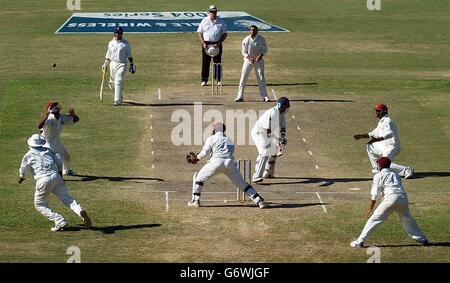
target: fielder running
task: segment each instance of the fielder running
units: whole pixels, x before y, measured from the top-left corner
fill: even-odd
[[[76,173],[70,169],[70,156],[64,145],[60,139],[61,131],[65,125],[71,125],[79,121],[79,117],[75,113],[74,109],[70,107],[68,115],[60,114],[61,107],[58,102],[49,102],[47,105],[45,116],[38,125],[38,129],[42,129],[42,134],[47,142],[46,146],[47,146],[55,152],[59,154],[62,160],[63,166],[63,171],[62,169],[63,175],[76,176]]]
[[[401,177],[396,173],[390,169],[391,161],[386,157],[382,157],[375,162],[379,171],[374,177],[371,192],[371,201],[369,210],[366,216],[370,216],[376,202],[377,195],[380,193],[383,199],[381,203],[376,209],[373,214],[368,220],[360,235],[357,240],[351,242],[349,246],[359,248],[364,247],[364,243],[377,227],[381,224],[394,212],[398,212],[402,224],[405,230],[410,237],[422,245],[429,245],[428,241],[426,237],[421,231],[413,216],[410,214],[407,195],[402,186]]]
[[[114,106],[118,106],[122,104],[123,99],[123,95],[124,81],[126,71],[127,63],[127,58],[130,63],[129,71],[133,74],[136,72],[136,66],[133,61],[131,50],[131,45],[127,40],[123,38],[123,29],[120,27],[116,27],[114,30],[114,38],[109,42],[104,64],[102,66],[102,71],[105,72],[109,69],[110,73],[109,80],[109,86],[112,91],[113,89],[114,99]]]
[[[253,187],[244,180],[239,171],[233,156],[235,147],[231,140],[225,134],[226,127],[223,123],[218,122],[213,125],[213,134],[206,141],[201,152],[197,154],[191,152],[187,157],[188,162],[195,164],[202,158],[207,156],[211,157],[207,164],[202,167],[198,173],[194,175],[194,180],[192,197],[192,201],[188,203],[188,206],[199,207],[201,194],[205,182],[216,174],[221,173],[225,174],[235,185],[249,196],[252,201],[262,209],[269,207],[269,206]]]
[[[244,101],[244,92],[247,80],[250,73],[253,68],[255,71],[256,78],[259,88],[259,93],[263,100],[263,101],[267,102],[271,101],[267,94],[266,84],[265,80],[264,71],[264,62],[263,57],[267,54],[268,50],[265,38],[258,34],[258,30],[257,26],[253,25],[250,28],[250,35],[244,38],[242,42],[242,53],[244,62],[243,64],[241,76],[238,93],[235,99],[236,102],[240,102]]]
[[[263,181],[263,178],[274,178],[275,165],[277,157],[282,154],[287,143],[286,134],[286,122],[285,113],[290,107],[289,99],[285,97],[280,97],[277,102],[277,105],[265,112],[256,122],[251,132],[251,135],[258,151],[258,155],[256,160],[255,171],[253,177],[253,182],[259,182]]]
[[[393,162],[395,158],[400,152],[400,141],[397,128],[392,119],[388,115],[388,109],[386,105],[382,104],[377,104],[375,107],[375,116],[380,119],[376,128],[367,134],[356,134],[352,137],[356,140],[363,138],[370,138],[370,139],[366,147],[368,155],[372,168],[372,173],[378,173],[376,162],[379,157],[388,157]],[[398,164],[392,163],[390,169],[405,178],[409,178],[414,174],[414,169],[410,167],[406,167]]]
[[[48,219],[54,222],[55,226],[51,228],[51,231],[62,231],[68,225],[63,216],[51,210],[48,205],[51,192],[55,194],[63,204],[67,206],[81,218],[87,228],[91,227],[91,220],[86,212],[68,192],[63,179],[59,173],[62,165],[58,155],[48,148],[44,146],[46,142],[44,138],[37,134],[33,134],[28,140],[27,143],[29,147],[29,151],[24,155],[19,171],[19,175],[18,184],[22,183],[25,179],[26,174],[29,170],[36,181],[36,190],[34,200],[35,208]]]

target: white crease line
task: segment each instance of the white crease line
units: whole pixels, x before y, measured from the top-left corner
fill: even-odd
[[[297,126],[297,128],[300,132],[301,129],[300,126]]]
[[[363,193],[347,192],[320,192],[322,194],[363,194]],[[307,192],[294,192],[297,194],[315,194],[319,192],[306,191]],[[266,191],[265,193],[267,193]]]
[[[155,165],[153,163],[152,165],[152,169],[155,169]]]
[[[316,163],[315,167],[318,171],[319,169],[319,167]]]
[[[319,193],[315,192],[317,193],[315,193],[319,200],[321,204],[322,208],[325,213],[327,212],[327,210],[321,198]]]
[[[309,155],[312,156],[313,155],[311,151],[308,151]]]
[[[169,192],[167,191],[165,192],[166,206],[166,212],[170,211],[169,210]]]
[[[177,191],[150,191],[156,193],[161,193],[159,192],[163,193],[170,192],[174,193],[175,192],[179,192]]]
[[[305,138],[301,139],[304,140],[302,141],[306,143],[307,142]]]
[[[271,89],[273,95],[276,101],[277,99],[278,101],[277,96],[275,92],[274,89]]]
[[[151,151],[151,155],[153,156],[154,155],[154,151]]]
[[[161,100],[161,95],[162,97],[161,93],[161,90],[162,89],[158,88],[158,99]]]

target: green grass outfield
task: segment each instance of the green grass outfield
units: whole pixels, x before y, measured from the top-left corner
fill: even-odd
[[[396,216],[392,216],[366,244],[381,247],[381,262],[450,262],[450,104],[449,100],[450,78],[450,3],[445,0],[426,1],[382,0],[382,11],[367,11],[365,1],[220,1],[215,4],[223,11],[244,11],[291,31],[287,33],[261,33],[268,41],[270,53],[266,58],[266,76],[269,91],[294,99],[288,122],[288,149],[277,165],[278,178],[256,187],[275,208],[264,210],[230,201],[235,190],[222,176],[210,181],[205,187],[205,208],[188,209],[193,172],[199,168],[184,164],[185,154],[191,150],[201,150],[199,146],[173,146],[170,137],[174,123],[170,120],[173,112],[179,109],[194,110],[191,105],[157,106],[170,103],[187,104],[204,100],[204,110],[267,109],[269,105],[257,102],[257,88],[249,85],[246,95],[250,102],[237,105],[233,102],[242,65],[239,46],[245,33],[230,33],[224,45],[225,95],[215,97],[207,95],[211,90],[200,87],[200,52],[197,34],[124,34],[131,43],[138,70],[136,75],[126,75],[125,98],[145,105],[113,108],[111,95],[107,89],[103,103],[99,103],[100,68],[111,35],[57,35],[53,34],[71,14],[64,0],[14,1],[0,0],[2,35],[0,44],[0,262],[65,262],[70,257],[65,253],[70,246],[80,247],[82,262],[366,262],[369,257],[365,250],[350,249],[348,245],[360,232],[365,222],[364,214],[369,204],[370,170],[363,142],[353,142],[352,133],[370,131],[377,123],[371,109],[375,103],[385,102],[400,131],[403,150],[396,161],[416,168],[418,178],[403,181],[411,202],[411,210],[422,229],[436,246],[420,247],[407,237]],[[79,229],[80,220],[53,198],[50,206],[67,217],[72,229],[63,233],[50,233],[51,224],[36,211],[33,205],[34,183],[30,177],[21,185],[16,184],[20,160],[27,150],[26,139],[38,131],[36,127],[47,100],[58,100],[66,111],[72,105],[81,119],[76,125],[64,129],[62,139],[73,157],[72,168],[84,177],[69,177],[66,182],[71,192],[92,217],[95,228],[91,230]],[[82,12],[135,11],[204,11],[211,1],[81,1]],[[255,146],[237,147],[236,158],[256,158]],[[319,186],[322,179],[334,181],[328,186]],[[320,204],[315,192],[321,195],[324,205]],[[162,99],[158,100],[157,89],[162,91]],[[256,83],[252,72],[249,83]],[[166,190],[169,200],[166,208]]]

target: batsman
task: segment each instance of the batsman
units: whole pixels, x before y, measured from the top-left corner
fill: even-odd
[[[286,121],[285,114],[290,107],[290,103],[288,97],[282,97],[277,100],[277,105],[268,110],[258,119],[253,128],[251,134],[258,151],[258,155],[256,160],[255,171],[252,180],[254,182],[259,182],[263,181],[263,178],[273,178],[274,175],[276,159],[283,154],[287,144],[286,133]]]
[[[211,157],[207,164],[203,166],[201,170],[198,173],[194,174],[192,200],[187,206],[200,207],[200,199],[204,184],[210,178],[219,173],[223,173],[239,188],[250,197],[251,200],[261,209],[269,207],[269,206],[253,187],[244,180],[239,171],[233,156],[235,147],[230,138],[225,135],[226,126],[221,122],[213,123],[213,130],[212,135],[206,141],[201,152],[197,154],[190,152],[186,157],[187,161],[192,164],[196,164],[201,158],[209,156]]]
[[[123,38],[123,29],[120,27],[115,27],[114,32],[114,38],[109,42],[107,51],[104,62],[102,66],[102,72],[110,71],[109,82],[109,88],[113,91],[114,97],[114,106],[118,106],[122,104],[123,96],[124,80],[126,71],[127,63],[127,58],[130,63],[129,71],[133,74],[136,72],[136,66],[133,61],[131,50],[131,45],[127,40]]]

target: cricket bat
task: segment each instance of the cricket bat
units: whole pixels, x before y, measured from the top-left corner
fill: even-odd
[[[106,72],[107,71],[102,71],[102,79],[100,89],[99,98],[100,96],[100,100],[102,103],[103,99],[103,91],[104,83]]]

